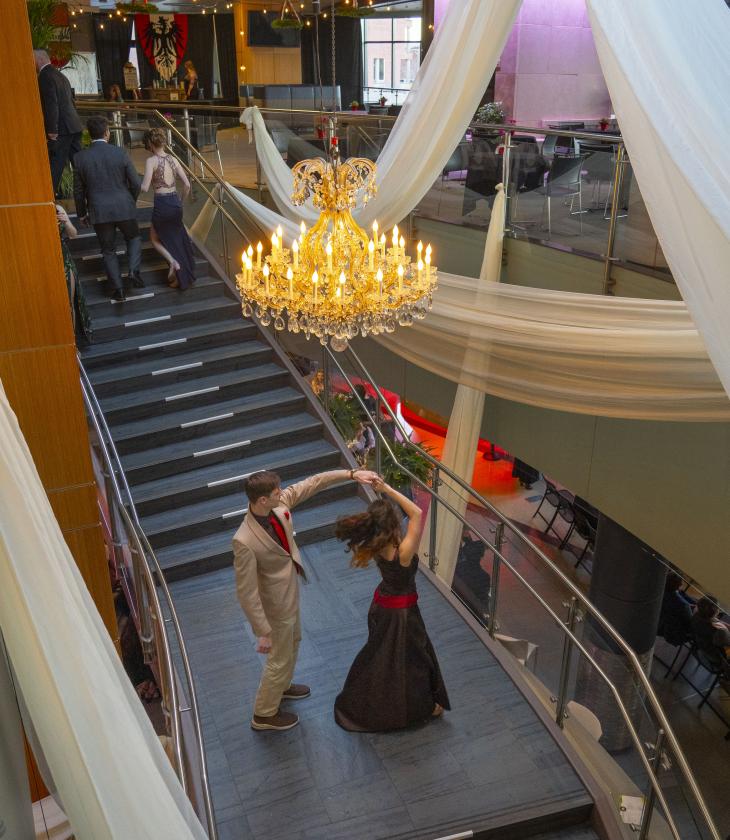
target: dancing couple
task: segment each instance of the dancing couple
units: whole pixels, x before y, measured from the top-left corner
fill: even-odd
[[[291,510],[325,488],[348,479],[371,486],[384,497],[372,502],[365,512],[339,519],[335,535],[346,544],[355,568],[366,568],[373,559],[382,576],[368,614],[368,640],[352,664],[343,689],[335,701],[335,721],[348,731],[370,732],[400,729],[437,717],[450,707],[437,659],[418,608],[415,578],[418,566],[417,547],[420,533],[421,509],[370,470],[354,469],[323,472],[281,490],[280,476],[268,471],[255,472],[244,483],[250,507],[233,540],[237,596],[257,638],[257,652],[268,654],[255,701],[251,727],[255,730],[289,730],[299,723],[298,715],[280,708],[282,701],[303,699],[310,695],[310,687],[292,682],[301,634],[298,578],[307,576],[294,536]],[[409,518],[404,537],[395,502]]]

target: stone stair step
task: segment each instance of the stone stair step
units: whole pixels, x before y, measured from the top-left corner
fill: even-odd
[[[233,344],[198,350],[192,353],[182,354],[172,360],[147,359],[115,364],[91,372],[90,378],[98,397],[124,393],[176,382],[181,382],[260,364],[270,360],[273,354],[270,346],[258,341],[247,341],[240,344]]]
[[[243,518],[237,520],[232,518],[230,531],[206,536],[175,545],[162,548],[155,553],[168,581],[216,570],[232,564],[232,539]],[[333,537],[335,523],[340,516],[345,516],[362,511],[366,504],[357,495],[307,509],[296,510],[292,513],[296,535],[297,545],[303,546]]]
[[[252,473],[262,470],[272,470],[285,480],[298,473],[311,475],[321,471],[339,468],[341,461],[340,452],[331,444],[322,438],[255,454],[238,459],[135,485],[132,491],[136,508],[140,516],[146,516],[173,508],[180,504],[185,504],[227,494],[233,490],[242,494],[244,478]]]
[[[126,287],[126,300],[122,302],[112,300],[107,293],[106,276],[103,281],[95,282],[89,291],[90,283],[85,284],[86,301],[92,320],[122,311],[126,313],[142,311],[152,307],[166,306],[169,301],[184,295],[186,302],[220,296],[224,289],[224,284],[219,278],[198,275],[195,283],[183,292],[169,287],[166,282],[167,275],[160,274],[159,279],[145,280],[145,286],[140,288]]]
[[[288,384],[289,378],[288,371],[272,362],[241,370],[227,372],[185,383],[171,383],[126,394],[114,395],[99,400],[109,425],[128,422],[147,416],[151,413],[169,413],[200,405],[209,404],[247,394],[257,393]]]
[[[319,419],[305,412],[299,412],[268,419],[186,441],[173,442],[163,446],[131,453],[121,457],[122,465],[130,484],[137,483],[189,470],[197,466],[202,466],[240,458],[244,452],[251,453],[273,449],[294,437],[301,441],[314,439],[322,432],[322,425]]]
[[[112,342],[95,343],[86,348],[81,354],[84,365],[89,373],[106,365],[127,361],[156,358],[161,362],[195,350],[223,345],[232,342],[241,342],[255,339],[258,334],[255,324],[235,316],[216,322],[205,322],[201,324],[190,324],[141,336],[132,336]]]

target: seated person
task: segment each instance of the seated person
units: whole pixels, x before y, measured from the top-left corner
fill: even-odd
[[[348,446],[353,455],[360,465],[366,465],[368,455],[370,451],[375,445],[373,433],[369,425],[362,421],[360,421],[353,440]]]
[[[692,638],[692,607],[695,602],[681,590],[682,578],[674,572],[668,572],[659,620],[658,634],[664,638],[671,644],[679,645]]]
[[[532,489],[533,484],[539,480],[539,472],[528,464],[515,457],[513,463],[512,476],[518,479],[521,486],[526,489]]]
[[[723,687],[727,690],[730,679],[730,663],[728,659],[728,650],[730,650],[730,628],[718,618],[719,610],[715,603],[706,597],[702,597],[697,603],[697,608],[691,620],[692,631],[699,649],[713,662],[720,666],[722,673]]]
[[[463,534],[452,585],[455,592],[476,612],[483,618],[487,617],[491,582],[490,576],[484,569],[481,564],[486,548],[485,543],[467,529]]]

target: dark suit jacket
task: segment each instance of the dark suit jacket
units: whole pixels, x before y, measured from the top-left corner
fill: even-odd
[[[82,132],[83,127],[74,106],[73,92],[68,79],[56,68],[49,64],[43,67],[38,76],[38,80],[46,133],[65,135],[78,133]]]
[[[141,181],[127,153],[120,148],[99,140],[75,155],[74,163],[74,195],[77,213],[80,218],[88,214],[92,224],[105,222],[122,221],[136,218],[136,200],[140,191]]]

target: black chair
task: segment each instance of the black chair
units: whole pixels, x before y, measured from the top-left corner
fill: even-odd
[[[589,550],[592,552],[595,548],[596,534],[597,529],[584,509],[578,504],[576,499],[571,507],[572,521],[571,527],[560,545],[561,550],[567,545],[571,536],[576,532],[585,542],[583,548],[575,564],[575,568],[578,568]],[[561,516],[568,522],[568,518],[561,512]]]
[[[547,221],[548,235],[551,236],[551,204],[552,198],[559,198],[569,202],[570,208],[569,215],[579,215],[579,228],[582,235],[582,212],[582,172],[586,157],[585,155],[561,156],[556,155],[553,159],[544,187],[540,188],[536,191],[544,195],[547,206]],[[573,205],[576,196],[578,200],[579,211],[573,212]]]
[[[549,479],[545,478],[545,490],[542,498],[533,516],[539,515],[547,524],[546,533],[550,530],[561,506],[565,502],[558,489]],[[549,520],[541,512],[541,508],[545,502],[554,508],[554,512],[552,516]]]
[[[727,665],[723,660],[722,653],[705,650],[696,645],[693,652],[700,665],[706,669],[713,677],[709,686],[704,692],[700,692],[702,699],[698,705],[698,709],[702,707],[708,700],[710,695],[725,672]]]

